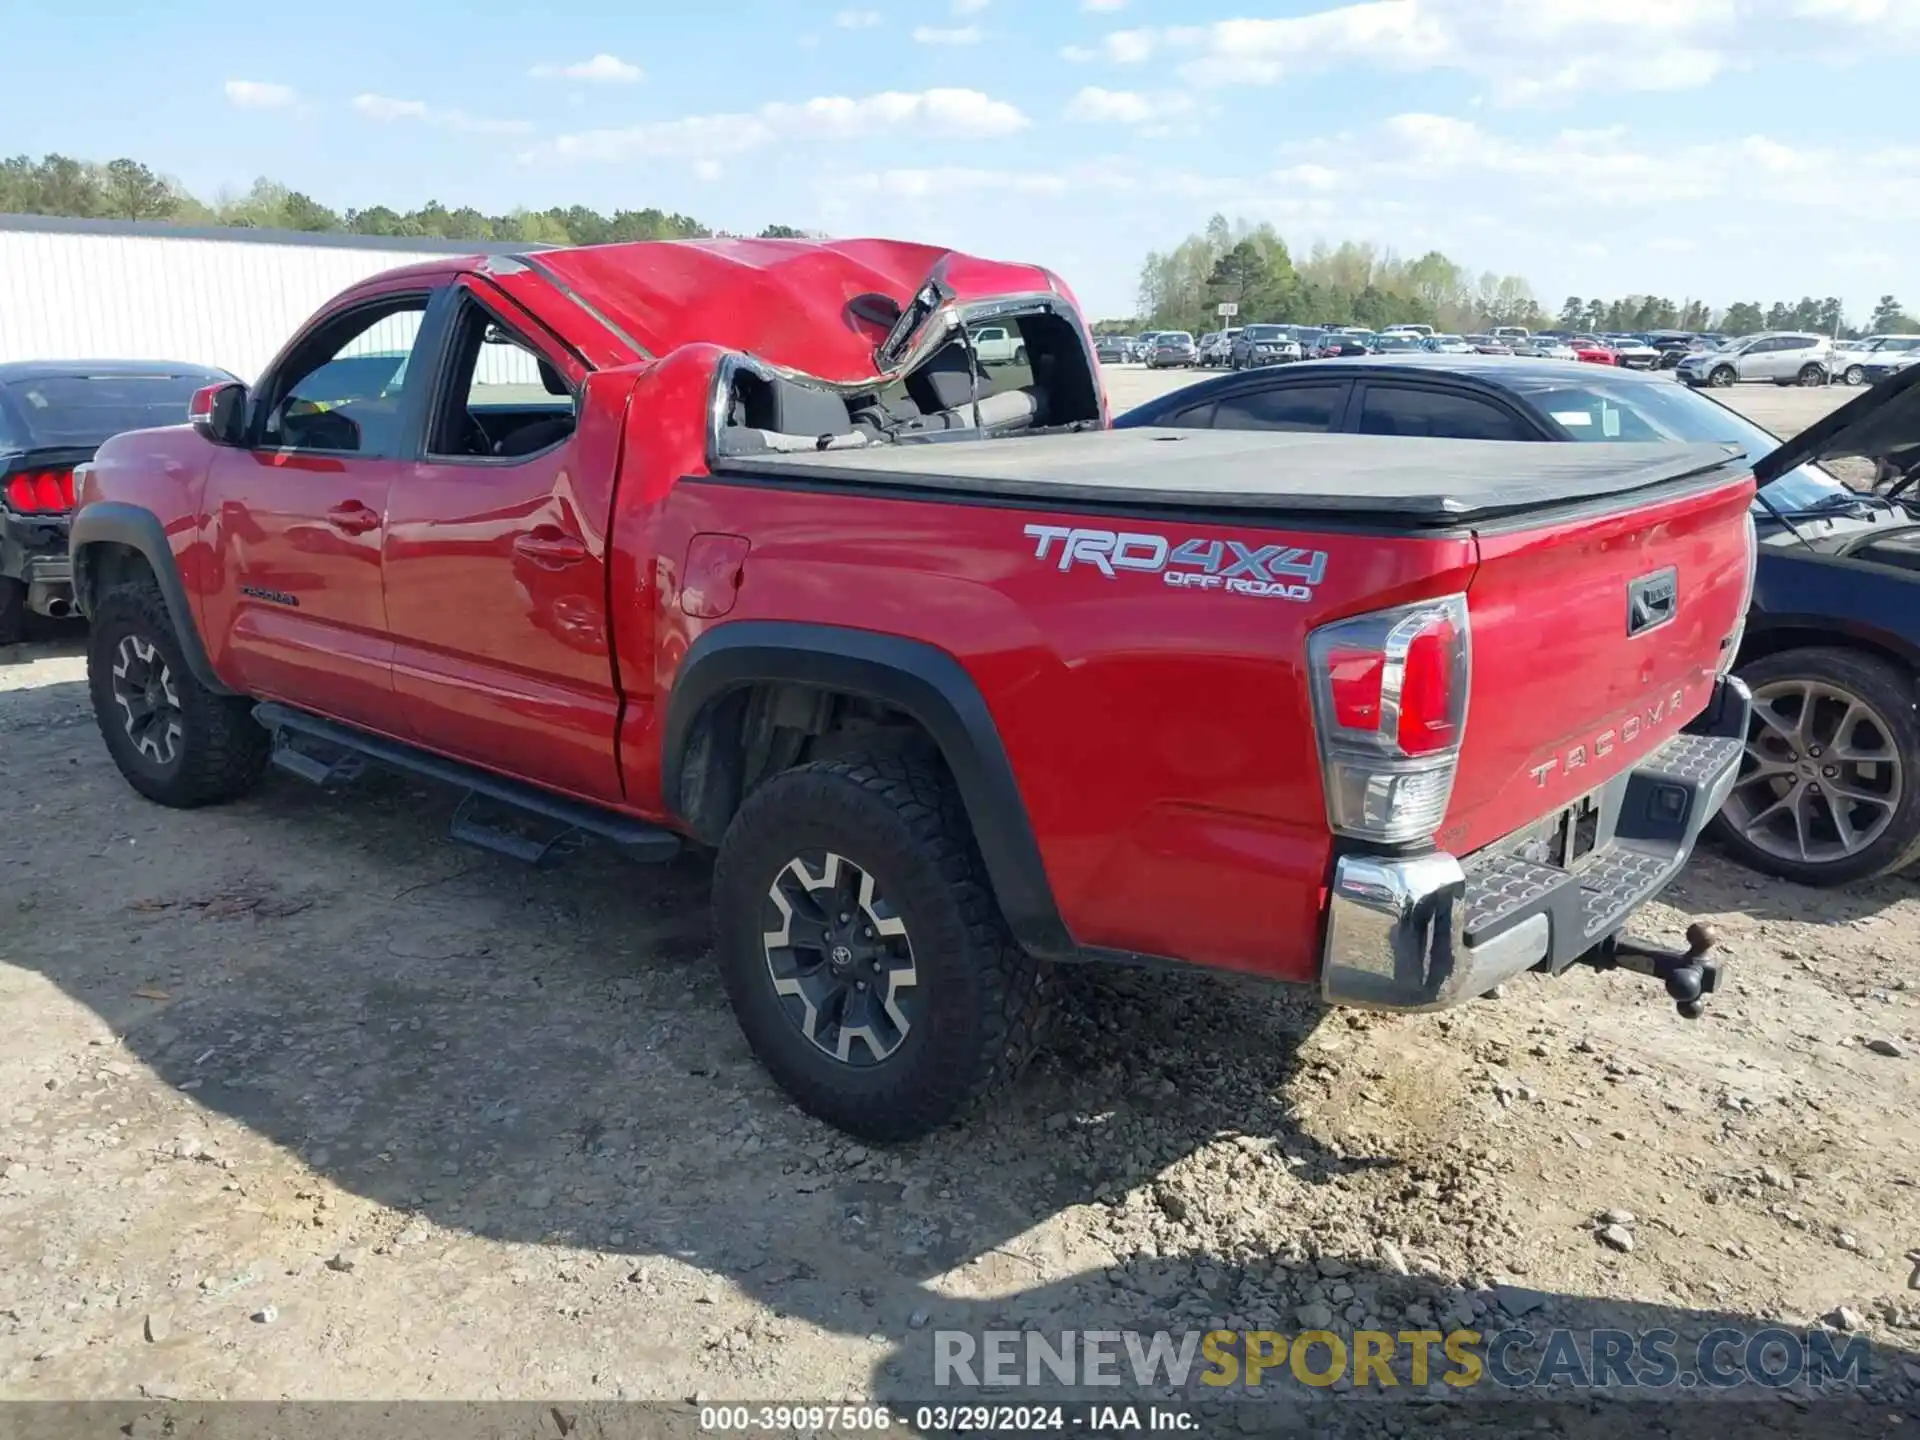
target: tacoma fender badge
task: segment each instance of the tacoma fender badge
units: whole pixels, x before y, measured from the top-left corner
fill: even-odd
[[[1122,572],[1158,573],[1165,585],[1184,590],[1216,590],[1234,594],[1299,601],[1312,600],[1314,587],[1324,581],[1328,560],[1327,552],[1273,544],[1249,545],[1237,540],[1195,536],[1177,543],[1162,534],[1047,525],[1027,525],[1023,533],[1035,542],[1034,558],[1054,561],[1060,573],[1087,565],[1111,581]]]

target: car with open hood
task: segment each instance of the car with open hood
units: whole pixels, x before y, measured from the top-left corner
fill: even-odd
[[[1313,372],[1212,381],[1148,403],[1116,419],[1116,426],[1269,427],[1286,420],[1308,428],[1443,439],[1737,446],[1760,482],[1752,512],[1758,546],[1757,580],[1739,646],[1737,671],[1754,690],[1754,714],[1741,771],[1716,826],[1729,849],[1754,867],[1809,884],[1836,884],[1902,869],[1920,854],[1920,729],[1912,699],[1920,686],[1920,414],[1920,365],[1869,391],[1785,443],[1718,401],[1643,372],[1583,372],[1562,363],[1432,356],[1420,360],[1382,356],[1312,367]],[[1882,471],[1884,495],[1861,494],[1824,468],[1825,461],[1870,461]]]
[[[359,281],[304,324],[255,382],[199,390],[180,425],[119,434],[79,470],[70,548],[76,598],[91,619],[88,690],[107,754],[137,793],[176,808],[245,794],[269,767],[334,788],[377,765],[457,788],[454,836],[538,864],[593,836],[639,862],[712,852],[713,977],[766,1070],[807,1110],[863,1138],[911,1139],[960,1115],[1019,1068],[1068,962],[1187,963],[1317,986],[1327,1003],[1412,1012],[1455,1006],[1522,971],[1594,964],[1655,977],[1684,1015],[1698,1014],[1720,972],[1706,940],[1679,952],[1630,939],[1628,920],[1675,875],[1736,773],[1749,718],[1745,687],[1727,674],[1751,582],[1750,468],[1729,446],[1405,443],[1376,435],[1300,434],[1324,394],[1252,434],[1111,428],[1091,337],[1068,286],[1048,270],[895,242],[716,239],[441,258]],[[1027,359],[985,366],[977,337],[1002,327]]]

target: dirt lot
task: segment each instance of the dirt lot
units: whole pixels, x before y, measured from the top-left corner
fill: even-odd
[[[1077,970],[1052,1044],[1019,1086],[971,1126],[901,1152],[870,1152],[795,1114],[749,1059],[706,961],[703,864],[639,871],[596,852],[548,874],[449,843],[450,797],[387,778],[329,797],[279,775],[235,807],[183,815],[140,802],[114,772],[90,720],[78,641],[61,634],[0,658],[0,1383],[5,1397],[821,1398],[931,1395],[932,1332],[952,1328],[1428,1327],[1668,1326],[1681,1334],[1833,1321],[1870,1337],[1876,1394],[1920,1421],[1920,900],[1911,877],[1826,895],[1763,881],[1709,854],[1647,921],[1674,939],[1692,914],[1714,918],[1735,961],[1733,988],[1701,1022],[1684,1022],[1644,982],[1590,972],[1521,983],[1449,1017],[1384,1018],[1322,1012],[1307,995],[1208,978]],[[1760,388],[1737,397],[1774,428],[1793,429],[1840,395]],[[1341,1426],[1414,1434],[1406,1413],[1352,1405]],[[1802,1419],[1798,1396],[1743,1416],[1741,1434]],[[1595,1433],[1585,1404],[1531,1419],[1541,1432]],[[1121,405],[1168,379],[1120,370],[1109,381]]]

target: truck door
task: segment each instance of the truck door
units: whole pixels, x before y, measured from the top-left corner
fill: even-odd
[[[419,740],[436,750],[594,800],[617,801],[621,795],[615,740],[619,708],[607,623],[607,529],[624,405],[606,407],[598,429],[579,414],[586,373],[579,361],[532,317],[483,279],[465,276],[451,293],[448,320],[429,364],[432,380],[420,453],[394,484],[384,550],[386,611],[394,642],[394,689]]]
[[[215,664],[249,694],[275,698],[390,734],[406,733],[394,702],[381,572],[382,537],[391,485],[398,471],[421,382],[413,354],[431,294],[421,289],[358,294],[313,322],[256,385],[246,447],[219,447],[210,463],[205,502],[210,569],[203,605],[203,627]]]

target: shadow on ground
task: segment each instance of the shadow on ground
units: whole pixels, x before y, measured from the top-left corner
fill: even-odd
[[[387,776],[331,797],[276,776],[254,797],[218,812],[168,813],[132,798],[98,750],[58,733],[84,720],[84,688],[68,682],[13,697],[7,769],[17,777],[78,754],[72,779],[0,842],[0,877],[17,900],[0,907],[0,950],[98,1013],[161,1080],[253,1131],[335,1184],[432,1225],[507,1242],[625,1254],[644,1293],[650,1257],[672,1257],[729,1282],[779,1315],[887,1344],[874,1394],[928,1399],[937,1331],[1262,1328],[1494,1328],[1509,1321],[1701,1334],[1724,1325],[1751,1334],[1761,1318],[1491,1290],[1482,1272],[1436,1283],[1397,1274],[1373,1253],[1327,1247],[1317,1236],[1364,1231],[1365,1178],[1405,1170],[1407,1189],[1444,1185],[1456,1162],[1415,1133],[1396,1151],[1303,1119],[1294,1094],[1307,1038],[1350,1022],[1291,992],[1203,976],[1079,970],[1070,975],[1055,1037],[1028,1078],[970,1125],[901,1151],[875,1154],[794,1113],[749,1058],[706,959],[706,864],[696,857],[646,872],[592,850],[558,873],[534,872],[445,841],[451,798]],[[1351,1406],[1342,1415],[1404,1434],[1415,1412]],[[1271,1405],[1232,1413],[1241,1429],[1284,1423],[1294,1411]],[[1763,1416],[1794,1420],[1795,1408],[1772,1401],[1741,1419],[1744,1434]],[[1871,1365],[1895,1377],[1911,1353],[1874,1349]],[[1585,1411],[1552,1411],[1578,1435]],[[1085,1223],[1040,1231],[1072,1208]]]

